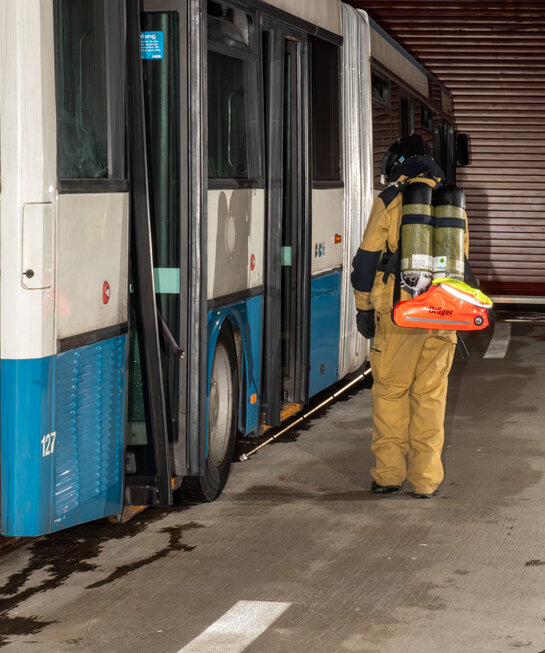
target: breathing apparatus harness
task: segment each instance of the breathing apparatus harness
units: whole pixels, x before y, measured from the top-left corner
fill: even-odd
[[[383,283],[387,283],[391,274],[395,275],[393,299],[392,320],[399,326],[418,328],[463,331],[481,330],[489,326],[495,319],[491,300],[478,289],[479,284],[463,251],[463,241],[466,227],[465,202],[462,191],[456,187],[439,183],[435,188],[417,181],[413,178],[390,184],[403,194],[403,215],[397,250],[392,252],[387,248],[377,268],[383,275]],[[463,356],[468,356],[467,349],[458,335],[458,346]],[[400,301],[402,288],[414,296],[410,300]],[[410,239],[409,246],[403,242],[403,236]]]

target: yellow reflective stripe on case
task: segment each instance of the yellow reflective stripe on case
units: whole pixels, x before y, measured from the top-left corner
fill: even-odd
[[[434,285],[441,285],[446,291],[462,300],[466,301],[476,306],[487,308],[492,306],[493,302],[483,293],[478,289],[474,289],[464,282],[455,279],[447,278],[440,278],[432,280]]]

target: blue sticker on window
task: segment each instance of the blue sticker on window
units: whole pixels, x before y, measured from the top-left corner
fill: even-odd
[[[146,31],[141,33],[141,47],[142,59],[163,59],[164,55],[163,38],[163,32],[159,31]]]

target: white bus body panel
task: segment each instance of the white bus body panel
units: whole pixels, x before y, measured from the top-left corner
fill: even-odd
[[[335,237],[338,233],[342,238],[344,217],[343,206],[344,189],[340,188],[328,190],[316,189],[312,190],[312,231],[311,254],[311,275],[323,274],[329,270],[340,268],[343,263],[343,242],[335,243]]]
[[[290,14],[330,32],[341,35],[341,3],[337,0],[299,0],[295,2],[292,0],[267,0],[267,3],[285,11]]]
[[[264,227],[265,191],[261,189],[238,189],[236,190],[209,190],[207,199],[208,273],[208,299],[223,297],[248,290],[261,287],[263,283],[264,255]]]
[[[373,201],[372,112],[370,58],[370,29],[367,14],[343,4],[343,23],[344,39],[342,51],[342,67],[343,129],[344,153],[343,162],[345,186],[344,221],[343,239],[344,245],[343,273],[341,289],[341,315],[339,361],[339,378],[359,368],[364,362],[369,352],[369,342],[363,339],[357,331],[355,302],[351,280],[352,260],[360,244]]]
[[[127,321],[128,317],[128,195],[124,193],[60,195],[58,199],[57,280],[57,337],[61,339],[113,326]],[[103,288],[107,281],[110,295],[106,304],[103,297]]]
[[[370,30],[371,38],[371,53],[372,57],[425,97],[429,97],[429,88],[428,77],[425,71],[412,56],[402,48],[377,26],[373,25]]]
[[[22,218],[22,255],[21,278],[22,284],[25,289],[45,289],[51,287],[53,280],[54,255],[53,240],[54,231],[53,226],[53,208],[51,203],[27,203],[23,205]],[[28,273],[32,269],[32,274]]]
[[[56,175],[56,144],[55,91],[52,3],[38,0],[26,0],[22,2],[0,2],[0,94],[1,176],[0,211],[1,226],[0,249],[1,319],[1,355],[3,359],[30,359],[52,355],[55,350],[54,325],[54,304],[55,282],[53,274],[54,210]],[[32,277],[22,275],[30,269],[35,273]]]

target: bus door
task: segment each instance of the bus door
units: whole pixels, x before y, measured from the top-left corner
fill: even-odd
[[[308,87],[307,70],[308,52],[306,35],[279,23],[267,20],[262,24],[265,91],[267,171],[267,203],[265,299],[263,372],[264,383],[263,406],[266,424],[273,425],[279,424],[282,405],[306,403],[308,396],[309,330],[310,226],[308,156]]]
[[[131,313],[130,375],[127,456],[127,480],[129,503],[139,503],[146,499],[140,488],[146,484],[141,481],[162,468],[163,481],[170,485],[172,476],[184,476],[188,470],[188,454],[186,444],[187,420],[188,335],[190,259],[189,251],[188,158],[187,28],[188,0],[145,0],[140,18],[141,70],[143,80],[145,147],[145,171],[148,193],[151,256],[147,262],[136,251],[133,260],[133,273],[138,274],[138,268],[143,267],[153,271],[152,297],[146,300],[155,306],[160,349],[159,362],[163,392],[161,397],[146,368],[146,342],[145,312],[141,297],[134,302],[136,310]],[[156,441],[158,434],[150,418],[152,404],[164,401],[167,441],[164,447],[158,449]],[[163,492],[162,504],[171,502],[170,493]]]

